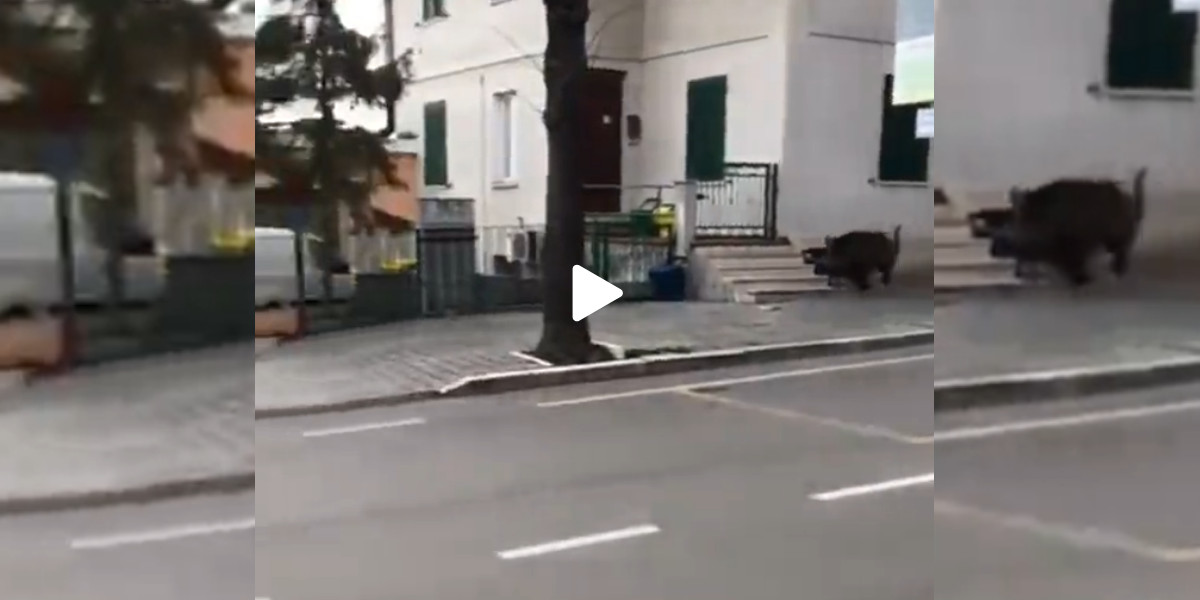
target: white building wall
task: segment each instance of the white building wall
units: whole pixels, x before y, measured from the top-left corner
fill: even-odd
[[[635,106],[643,121],[643,142],[626,152],[627,183],[669,184],[683,180],[685,169],[687,81],[724,74],[728,79],[726,151],[727,161],[779,162],[782,152],[783,93],[780,84],[784,71],[785,30],[781,18],[786,8],[786,0],[761,0],[753,5],[716,0],[647,0],[644,30],[642,70]]]
[[[938,109],[940,125],[934,147],[936,180],[971,197],[1003,198],[999,193],[1014,185],[1036,185],[1061,176],[1093,176],[1129,179],[1138,167],[1149,167],[1147,213],[1141,245],[1200,238],[1200,94],[1189,99],[1122,98],[1088,94],[1087,86],[1104,81],[1109,2],[1098,0],[955,0],[938,6]],[[1200,47],[1196,63],[1200,70]]]
[[[540,60],[546,40],[542,2],[518,0],[497,3],[469,0],[446,0],[448,18],[422,23],[419,0],[396,0],[397,46],[414,48],[414,81],[398,108],[398,130],[414,132],[421,137],[410,148],[423,154],[424,134],[423,107],[426,102],[444,100],[447,104],[447,152],[450,187],[421,186],[422,197],[469,197],[476,201],[476,222],[482,226],[515,225],[519,218],[532,225],[544,222],[546,144],[541,116],[545,95]],[[512,185],[493,185],[492,132],[493,94],[502,91],[515,91],[517,176]]]
[[[896,3],[876,0],[792,0],[787,19],[789,34],[783,151],[781,170],[780,229],[794,239],[808,241],[858,228],[892,230],[897,224],[904,227],[901,261],[907,267],[924,267],[932,263],[932,191],[926,187],[893,187],[871,183],[876,176],[881,129],[884,76],[892,71],[896,16]]]
[[[750,9],[745,5],[714,0],[593,0],[589,37],[592,66],[626,71],[625,114],[638,114],[644,123],[642,143],[623,147],[624,207],[633,207],[653,192],[635,186],[676,183],[684,177],[687,80],[716,75],[729,76],[727,154],[729,161],[780,161],[782,150],[783,95],[780,85],[784,71],[784,15],[787,0],[766,0]],[[477,200],[477,221],[485,225],[513,225],[518,217],[531,224],[544,221],[546,146],[541,114],[545,95],[540,66],[545,40],[544,6],[537,0],[509,0],[495,5],[481,0],[447,0],[449,18],[421,24],[419,0],[396,1],[397,45],[415,47],[415,79],[399,108],[398,128],[423,135],[422,107],[425,102],[446,99],[450,188],[422,188],[422,196],[472,197]],[[519,113],[518,148],[519,179],[515,188],[495,189],[488,175],[490,143],[487,136],[492,92],[503,89],[516,90]],[[412,147],[420,153],[423,144],[418,140]]]

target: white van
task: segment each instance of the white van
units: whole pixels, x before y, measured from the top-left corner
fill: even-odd
[[[256,227],[254,231],[255,241],[255,309],[279,308],[295,304],[299,298],[297,284],[294,245],[296,233],[289,229],[278,228]],[[321,240],[306,234],[304,252],[305,258],[304,265],[305,297],[308,302],[323,300],[323,292],[321,282],[322,272],[315,259]],[[333,278],[333,299],[338,302],[347,300],[354,294],[354,277],[352,273],[334,273]]]
[[[61,304],[61,288],[56,211],[56,184],[52,178],[41,174],[0,172],[0,319],[36,315]],[[75,263],[75,303],[80,306],[106,303],[108,296],[108,282],[104,268],[107,251],[93,239],[88,223],[84,219],[82,185],[75,185],[71,192],[72,226]],[[138,256],[125,258],[125,298],[132,303],[154,302],[162,293],[165,285],[165,273],[161,262],[154,256]],[[93,193],[95,202],[106,201],[99,193]]]

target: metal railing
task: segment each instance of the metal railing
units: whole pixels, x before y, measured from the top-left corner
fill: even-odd
[[[771,239],[777,237],[778,179],[778,165],[772,163],[726,162],[723,179],[695,182],[697,189],[696,235],[702,237],[750,237]]]

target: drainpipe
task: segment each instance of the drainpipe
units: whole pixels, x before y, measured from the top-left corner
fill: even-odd
[[[490,223],[487,218],[487,209],[490,204],[491,190],[489,183],[489,169],[488,158],[489,138],[488,115],[489,99],[487,91],[487,80],[485,72],[479,75],[480,101],[480,145],[480,172],[479,176],[480,186],[480,205],[476,210],[480,216],[479,220],[486,226]],[[488,260],[485,253],[484,262]]]

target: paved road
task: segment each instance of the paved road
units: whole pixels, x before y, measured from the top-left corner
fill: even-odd
[[[325,416],[260,422],[257,433],[256,596],[280,600],[393,600],[397,598],[571,600],[630,598],[694,600],[855,600],[863,598],[927,600],[935,594],[930,559],[933,490],[932,349],[767,366]]]
[[[158,504],[32,516],[0,518],[0,598],[15,600],[203,600],[252,598],[254,582],[253,494],[215,496]]]
[[[1193,599],[1200,588],[1200,413],[1200,384],[1058,404],[963,413],[937,419],[937,493],[934,559],[938,597],[959,600],[1009,600],[1015,598],[1049,598],[1090,600]]]

